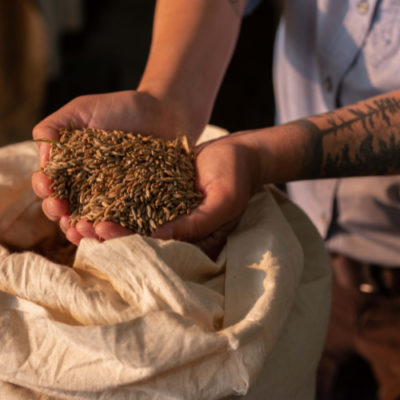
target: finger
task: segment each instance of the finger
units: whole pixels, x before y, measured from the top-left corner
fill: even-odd
[[[59,129],[63,126],[54,127],[44,120],[44,121],[36,126],[33,130],[33,137],[35,140],[40,139],[46,139],[55,141],[59,141]],[[40,165],[43,167],[47,161],[49,161],[50,152],[51,144],[40,142],[36,142],[39,148],[40,156]]]
[[[97,235],[102,238],[106,240],[131,235],[134,233],[132,231],[126,228],[125,228],[118,224],[110,221],[104,221],[106,222],[101,222],[96,226],[95,230]]]
[[[152,237],[167,240],[172,238],[190,242],[196,242],[201,240],[208,236],[227,223],[231,221],[241,214],[241,211],[232,200],[234,196],[226,194],[222,189],[215,191],[209,191],[205,196],[203,202],[188,215],[187,214],[179,217],[175,220],[164,225],[159,228],[153,233]]]
[[[68,202],[65,200],[61,200],[50,198],[48,198],[43,201],[42,206],[43,211],[48,218],[53,221],[58,221],[60,220],[62,216],[66,215],[68,211]]]
[[[39,172],[35,172],[32,176],[32,185],[33,189],[38,196],[42,198],[47,198],[54,190],[50,189],[50,185],[54,182],[52,180],[45,175]]]
[[[68,214],[61,217],[60,222],[60,226],[61,230],[65,233],[71,228],[71,223],[70,225],[69,220],[70,214]]]
[[[87,219],[82,219],[76,224],[76,228],[79,234],[86,238],[94,238],[99,239],[99,236],[97,235],[96,234],[93,222],[88,222]]]
[[[237,218],[237,219],[233,221],[226,224],[222,227],[210,235],[199,241],[192,243],[198,247],[213,260],[215,261],[221,252],[227,241],[227,238],[231,232],[235,229],[241,218]]]
[[[79,234],[76,228],[73,227],[67,230],[66,236],[69,241],[77,246],[78,246],[80,242],[83,238],[83,236]]]
[[[59,113],[55,113],[50,116],[34,127],[32,134],[35,140],[40,139],[45,139],[53,141],[59,141],[59,129],[65,126],[62,122],[57,123],[57,114]],[[38,145],[41,146],[48,143],[38,142]]]
[[[81,116],[76,111],[76,103],[80,103],[75,101],[68,104],[49,116],[33,128],[33,137],[35,140],[40,139],[45,139],[53,141],[58,141],[60,137],[59,133],[60,129],[71,125],[72,124],[76,126],[83,126]],[[43,167],[49,159],[51,144],[42,142],[37,142],[40,152],[40,161]]]

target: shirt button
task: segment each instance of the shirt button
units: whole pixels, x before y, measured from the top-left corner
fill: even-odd
[[[357,5],[357,9],[359,13],[359,14],[363,15],[367,14],[369,10],[369,6],[368,1],[364,0],[361,0]]]
[[[332,78],[328,77],[323,80],[322,84],[324,88],[327,92],[331,92],[333,88]]]
[[[321,224],[324,225],[326,225],[327,221],[327,218],[325,214],[321,214],[319,219]]]

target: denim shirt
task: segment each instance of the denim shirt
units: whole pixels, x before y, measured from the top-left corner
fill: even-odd
[[[333,110],[339,104],[343,106],[352,104],[376,95],[400,89],[400,0],[286,0],[284,13],[277,33],[274,58],[274,81],[278,121],[282,123]],[[291,197],[309,216],[325,240],[328,249],[364,262],[400,267],[400,176],[319,180],[298,182],[287,185]]]

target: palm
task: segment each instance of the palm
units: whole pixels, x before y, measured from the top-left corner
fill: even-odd
[[[130,112],[133,108],[133,101],[129,91],[124,93],[118,93],[105,96],[93,96],[87,97],[81,100],[79,99],[71,104],[69,113],[74,119],[79,126],[112,130],[116,129],[126,131],[134,129],[138,122],[138,113]]]
[[[35,139],[44,138],[52,140],[59,140],[58,132],[62,128],[70,125],[71,123],[77,127],[87,127],[108,130],[118,130],[135,132],[147,135],[155,135],[168,139],[173,138],[176,131],[182,130],[178,117],[167,104],[145,93],[128,91],[102,95],[84,96],[74,100],[44,120],[35,127],[33,134]],[[67,213],[68,209],[68,202],[49,198],[51,181],[45,176],[39,173],[35,173],[32,178],[32,184],[35,191],[39,196],[45,198],[43,202],[43,210],[48,217],[55,221],[60,220],[61,227],[66,233],[69,240],[76,244],[84,237],[95,237],[93,225],[81,220],[76,229],[69,226]],[[111,233],[111,237],[132,233],[113,223],[107,224],[100,224],[100,228],[107,228]],[[48,161],[50,145],[46,143],[40,143],[41,163]]]

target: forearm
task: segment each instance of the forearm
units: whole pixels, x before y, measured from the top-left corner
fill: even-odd
[[[138,89],[167,100],[181,113],[182,125],[176,135],[184,133],[197,139],[210,117],[213,105],[224,74],[234,49],[240,28],[241,16],[246,0],[158,0],[155,15],[152,45],[145,72]]]
[[[303,119],[269,129],[254,131],[245,139],[246,144],[256,152],[259,165],[261,183],[276,183],[307,179],[378,175],[400,174],[400,90],[366,100],[356,104],[338,109],[332,112]]]

